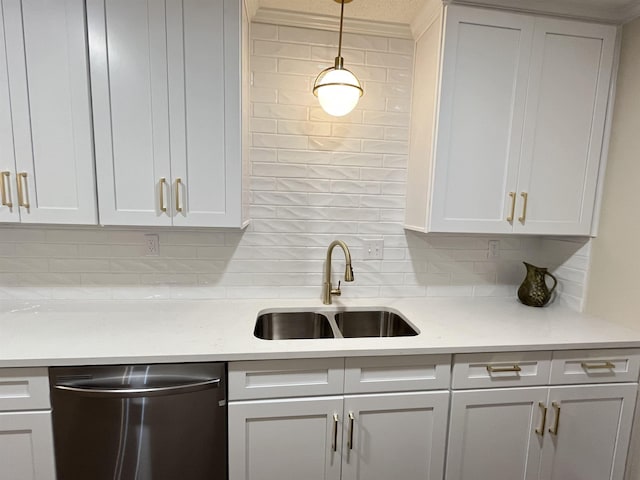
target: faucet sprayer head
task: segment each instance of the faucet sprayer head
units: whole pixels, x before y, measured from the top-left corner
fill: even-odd
[[[350,282],[354,281],[354,276],[352,267],[350,263],[348,263],[346,264],[345,275],[345,280],[346,282]]]

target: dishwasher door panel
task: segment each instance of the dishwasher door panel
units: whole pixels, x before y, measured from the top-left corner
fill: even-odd
[[[54,431],[57,471],[59,480],[226,480],[227,447],[226,402],[223,364],[146,365],[107,367],[51,368],[51,379]]]

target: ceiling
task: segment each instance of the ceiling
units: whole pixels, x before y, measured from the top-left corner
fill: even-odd
[[[628,19],[637,15],[640,10],[640,0],[449,0],[455,3],[474,3],[501,6],[510,6],[518,9],[530,11],[549,11],[550,13],[575,15],[615,20]],[[345,18],[351,18],[405,24],[411,24],[425,6],[436,0],[355,0],[345,5]],[[256,7],[268,9],[286,10],[320,15],[339,16],[340,6],[335,0],[252,0]]]
[[[410,24],[427,2],[426,0],[354,0],[350,3],[345,5],[345,18],[354,18],[366,20],[384,21],[394,23]],[[259,6],[263,8],[271,8],[304,12],[315,14],[339,16],[340,12],[340,5],[333,0],[259,0]]]

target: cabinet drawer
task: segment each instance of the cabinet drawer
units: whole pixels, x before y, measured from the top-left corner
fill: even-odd
[[[426,355],[422,356],[380,357],[346,358],[345,363],[345,393],[360,393],[423,390],[449,389],[451,355]]]
[[[640,349],[613,349],[609,350],[554,351],[551,370],[551,384],[569,384],[592,383],[621,382],[637,382],[640,370]]]
[[[344,358],[334,359],[315,359],[259,361],[233,362],[229,364],[228,371],[229,400],[328,395],[343,393],[344,377]]]
[[[8,369],[0,369],[0,411],[33,410],[50,408],[48,370],[45,368],[10,368]]]
[[[505,353],[469,354],[456,355],[454,362],[452,388],[457,389],[506,387],[521,386],[546,385],[549,380],[551,357],[551,352],[509,352]]]

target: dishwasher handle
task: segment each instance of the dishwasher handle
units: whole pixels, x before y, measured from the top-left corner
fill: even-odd
[[[219,387],[221,379],[217,378],[192,383],[154,387],[132,388],[110,388],[86,386],[58,385],[53,386],[55,389],[84,396],[99,397],[124,398],[160,396],[195,392]]]

